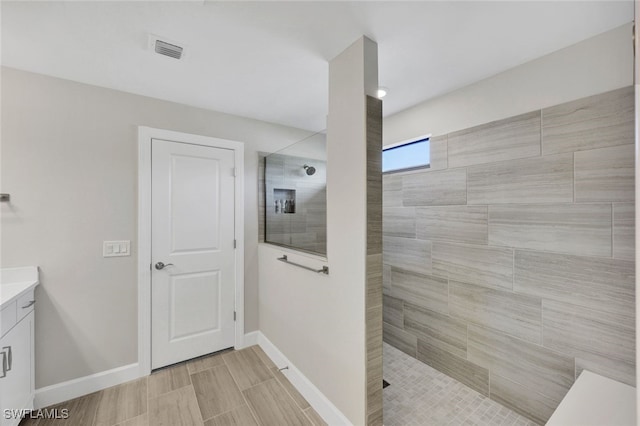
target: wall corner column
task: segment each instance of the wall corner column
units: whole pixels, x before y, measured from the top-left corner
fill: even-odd
[[[376,98],[378,83],[377,44],[366,37],[362,37],[331,61],[329,67],[329,111],[327,141],[327,192],[328,254],[332,272],[354,291],[358,292],[358,304],[353,306],[354,314],[363,319],[364,326],[354,337],[362,342],[362,369],[359,373],[362,378],[363,405],[347,415],[354,424],[382,425],[382,185],[381,162],[382,136],[382,102]]]

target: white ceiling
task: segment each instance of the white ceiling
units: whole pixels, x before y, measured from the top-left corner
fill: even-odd
[[[2,1],[2,65],[205,108],[311,130],[324,129],[327,111],[328,61],[363,34],[379,43],[379,82],[391,90],[384,103],[385,116],[466,85],[631,21],[633,17],[633,1],[482,2],[239,2],[10,2]],[[155,55],[147,47],[149,32],[184,44],[187,48],[184,61]]]

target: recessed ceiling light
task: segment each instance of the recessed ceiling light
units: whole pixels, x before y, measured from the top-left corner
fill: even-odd
[[[377,97],[380,99],[384,98],[387,95],[388,89],[384,87],[379,87],[377,91]]]

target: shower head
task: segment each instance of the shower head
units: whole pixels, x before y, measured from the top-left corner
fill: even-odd
[[[303,167],[305,170],[307,175],[311,176],[312,175],[316,172],[316,169],[312,166],[306,165],[306,163]]]

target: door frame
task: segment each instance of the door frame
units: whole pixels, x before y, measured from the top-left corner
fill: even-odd
[[[138,254],[138,357],[140,376],[150,375],[151,371],[151,255],[152,230],[151,225],[151,192],[152,178],[151,171],[152,159],[151,155],[152,139],[157,139],[232,150],[234,151],[235,183],[235,197],[234,208],[236,249],[235,254],[235,311],[237,315],[235,325],[235,348],[244,347],[244,144],[240,142],[142,126],[138,126],[138,240],[137,244]]]

